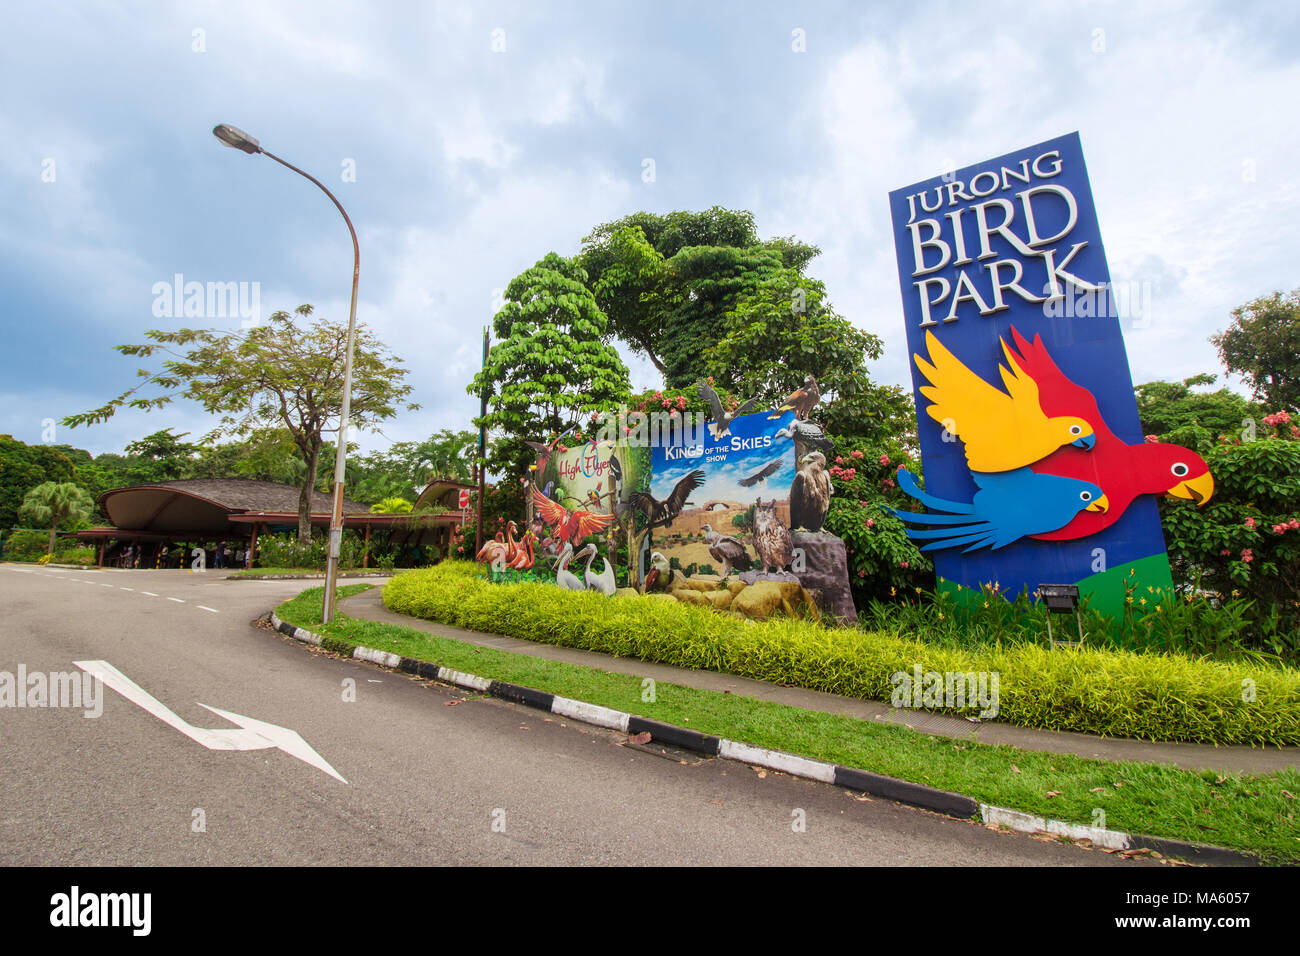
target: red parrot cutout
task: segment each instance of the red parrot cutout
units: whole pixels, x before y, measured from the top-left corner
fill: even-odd
[[[1048,416],[1077,416],[1093,424],[1096,440],[1091,451],[1065,446],[1030,466],[1034,472],[1057,475],[1095,483],[1102,488],[1111,506],[1105,513],[1082,511],[1067,524],[1054,531],[1030,535],[1041,540],[1065,540],[1086,537],[1107,528],[1120,518],[1134,499],[1141,494],[1164,494],[1196,501],[1201,506],[1213,495],[1214,484],[1205,461],[1195,452],[1180,446],[1162,443],[1126,444],[1111,432],[1101,416],[1092,393],[1068,379],[1055,364],[1038,335],[1031,344],[1012,327],[1016,351],[1003,344],[1007,359],[1037,383],[1042,411]]]

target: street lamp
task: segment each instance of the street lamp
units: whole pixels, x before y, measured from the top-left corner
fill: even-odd
[[[336,603],[336,590],[343,523],[342,510],[347,434],[350,406],[357,296],[359,276],[359,245],[354,227],[346,212],[335,196],[316,178],[262,148],[258,140],[241,130],[228,124],[221,124],[213,128],[214,134],[222,144],[251,154],[262,154],[308,179],[322,190],[336,206],[348,226],[354,248],[354,267],[344,369],[343,393],[336,458],[323,613],[323,623],[333,622]]]

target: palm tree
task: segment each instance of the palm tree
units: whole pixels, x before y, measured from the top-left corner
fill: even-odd
[[[370,511],[373,513],[407,513],[412,511],[413,507],[412,502],[400,497],[388,497],[371,506]]]
[[[20,509],[20,517],[37,525],[49,524],[50,530],[48,553],[53,556],[58,527],[60,523],[75,523],[89,519],[95,503],[90,495],[79,485],[69,482],[58,483],[49,481],[35,487],[28,492]]]

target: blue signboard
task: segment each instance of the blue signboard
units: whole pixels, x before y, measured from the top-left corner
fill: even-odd
[[[1140,589],[1169,587],[1170,573],[1155,495],[1167,494],[1203,503],[1214,489],[1205,461],[1188,449],[1143,439],[1120,323],[1133,301],[1112,286],[1078,134],[1070,134],[889,193],[924,471],[924,488],[905,471],[898,482],[923,508],[899,512],[916,544],[933,558],[941,582],[972,587],[996,583],[1011,594],[1046,583],[1077,583],[1096,607],[1114,612],[1122,605],[1126,583]]]

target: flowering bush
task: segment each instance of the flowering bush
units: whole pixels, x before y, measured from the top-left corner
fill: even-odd
[[[834,490],[825,528],[845,540],[851,588],[860,610],[872,599],[889,599],[904,590],[933,585],[933,564],[906,535],[903,522],[886,510],[888,506],[905,510],[914,502],[899,490],[894,477],[899,466],[919,471],[907,450],[896,446],[884,447],[850,439],[835,439],[835,452],[828,455],[828,472],[831,476]]]
[[[1253,603],[1252,617],[1273,632],[1279,620],[1285,623],[1294,649],[1300,649],[1300,441],[1292,432],[1291,416],[1284,411],[1264,417],[1265,433],[1213,437],[1208,431],[1192,426],[1169,433],[1161,439],[1196,448],[1204,457],[1215,480],[1215,495],[1203,507],[1162,499],[1160,507],[1176,584],[1186,593],[1209,593],[1222,602],[1237,598]],[[1282,654],[1282,646],[1261,646]]]

